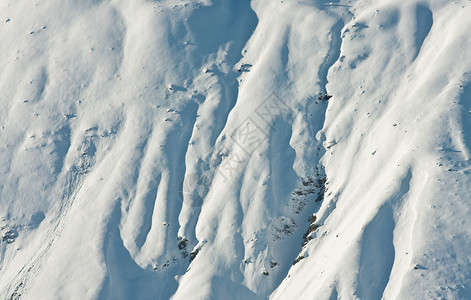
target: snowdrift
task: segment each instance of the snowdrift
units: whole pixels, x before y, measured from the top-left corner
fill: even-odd
[[[470,149],[471,145],[471,2],[467,0],[379,1],[166,0],[16,1],[5,0],[0,3],[0,230],[0,298],[5,299],[451,299],[471,299]]]

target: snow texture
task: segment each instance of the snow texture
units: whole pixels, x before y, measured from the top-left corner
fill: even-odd
[[[0,299],[471,299],[471,56],[471,1],[421,0],[342,0],[332,1],[316,0],[82,0],[4,0],[0,2],[0,244]]]

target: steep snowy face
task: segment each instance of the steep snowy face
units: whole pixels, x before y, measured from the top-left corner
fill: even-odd
[[[7,299],[209,299],[406,299],[437,298],[466,299],[471,297],[470,224],[471,68],[470,1],[289,1],[249,0],[161,1],[21,1],[4,0],[0,4],[0,91],[0,296]]]
[[[470,120],[470,73],[471,61],[468,54],[471,38],[468,31],[470,11],[469,2],[449,3],[442,2],[390,3],[354,5],[350,10],[354,17],[342,30],[342,41],[340,57],[329,71],[327,90],[334,96],[329,103],[323,130],[327,145],[333,145],[323,157],[328,181],[326,197],[317,215],[319,228],[302,254],[307,258],[290,270],[290,275],[276,291],[275,298],[298,297],[329,298],[393,299],[444,298],[466,299],[470,297],[469,278],[470,267],[469,254],[469,224]]]

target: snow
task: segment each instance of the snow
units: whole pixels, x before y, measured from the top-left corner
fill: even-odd
[[[298,1],[238,0],[166,1],[7,1],[0,2],[0,66],[0,236],[0,298],[11,299],[341,299],[471,299],[470,225],[471,63],[468,53],[471,46],[471,1],[416,0]]]

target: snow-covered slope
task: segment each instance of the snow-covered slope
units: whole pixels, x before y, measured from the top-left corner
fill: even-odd
[[[438,0],[326,1],[257,0],[145,1],[4,0],[0,2],[0,234],[0,299],[381,299],[471,299],[471,226],[470,222],[471,168],[471,2]]]

